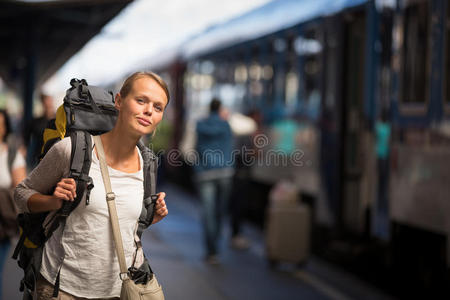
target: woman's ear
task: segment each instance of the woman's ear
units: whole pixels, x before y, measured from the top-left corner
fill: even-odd
[[[117,110],[120,110],[121,103],[122,101],[122,97],[121,99],[120,93],[117,93],[115,97],[115,101],[114,105]]]

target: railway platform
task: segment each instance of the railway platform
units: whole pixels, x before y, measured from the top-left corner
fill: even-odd
[[[166,200],[170,215],[162,222],[155,225],[144,233],[143,242],[146,254],[164,290],[166,299],[171,300],[207,299],[216,300],[263,299],[337,299],[341,300],[352,299],[394,299],[376,288],[348,273],[313,256],[300,268],[287,264],[271,270],[265,256],[263,232],[249,224],[244,225],[244,234],[251,240],[251,247],[247,250],[235,250],[229,246],[229,227],[224,225],[224,238],[221,245],[220,265],[211,265],[204,263],[199,204],[195,197],[174,185],[168,184],[159,190],[167,192]],[[3,279],[3,300],[18,300],[22,297],[18,290],[22,271],[16,266],[16,262],[11,259],[6,262]]]

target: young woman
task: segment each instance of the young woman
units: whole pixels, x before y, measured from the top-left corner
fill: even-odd
[[[64,229],[58,228],[44,246],[40,278],[37,283],[35,299],[51,299],[56,276],[60,272],[59,299],[116,299],[120,296],[121,282],[119,275],[119,266],[115,249],[98,157],[94,146],[89,176],[94,180],[94,187],[91,191],[89,205],[82,201],[67,219]],[[156,74],[149,72],[138,72],[127,78],[115,99],[115,106],[119,112],[117,121],[113,129],[101,136],[111,181],[112,189],[116,196],[116,203],[127,265],[132,265],[136,251],[134,238],[141,210],[144,190],[143,185],[142,157],[136,145],[142,136],[152,133],[162,119],[165,107],[170,99],[166,83]],[[20,210],[35,212],[55,210],[61,207],[63,201],[73,201],[76,196],[75,180],[68,178],[71,147],[70,138],[65,138],[51,148],[39,165],[32,172],[16,189],[15,198]],[[160,192],[156,205],[153,223],[158,222],[168,214],[164,199],[166,193]]]
[[[11,190],[21,181],[25,178],[26,174],[25,160],[21,153],[17,151],[9,151],[11,146],[7,144],[7,139],[10,133],[10,124],[8,115],[6,110],[0,110],[0,201],[11,201]],[[11,234],[9,233],[7,228],[0,228],[0,299],[2,294],[2,276],[4,264],[8,255],[10,246],[10,240]],[[0,220],[0,227],[7,222],[8,222],[8,226],[14,227],[14,222],[9,221],[4,220]],[[14,210],[10,209],[10,213],[14,216]],[[15,157],[10,157],[11,154]],[[5,206],[1,205],[2,209]]]

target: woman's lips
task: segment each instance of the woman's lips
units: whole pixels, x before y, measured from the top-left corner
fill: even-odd
[[[151,124],[151,122],[146,120],[146,119],[141,118],[137,118],[139,123],[144,126],[150,126]]]

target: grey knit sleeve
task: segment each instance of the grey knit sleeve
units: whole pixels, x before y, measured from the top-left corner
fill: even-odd
[[[70,138],[65,138],[54,145],[53,145],[46,155],[38,165],[14,190],[14,200],[20,212],[29,212],[27,204],[28,199],[33,195],[37,193],[47,195],[51,195],[56,184],[63,178],[68,176],[69,172],[71,152],[71,142]]]

